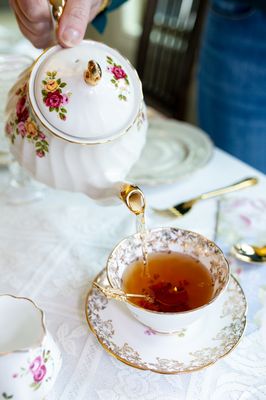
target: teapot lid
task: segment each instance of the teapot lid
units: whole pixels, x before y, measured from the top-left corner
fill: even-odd
[[[129,62],[117,51],[104,44],[89,40],[83,40],[79,46],[71,48],[63,48],[58,45],[47,50],[38,58],[33,67],[29,82],[29,97],[34,112],[44,126],[53,134],[71,142],[89,144],[105,142],[120,136],[128,130],[134,122],[136,118],[143,99],[141,83],[135,70]]]

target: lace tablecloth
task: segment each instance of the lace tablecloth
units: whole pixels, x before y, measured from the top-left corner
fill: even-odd
[[[266,275],[264,266],[246,266],[231,259],[233,272],[237,275],[245,291],[249,303],[248,326],[245,336],[238,348],[223,360],[208,369],[193,374],[168,376],[137,370],[123,364],[105,352],[87,326],[84,311],[85,297],[96,274],[104,267],[108,254],[116,243],[126,235],[134,232],[134,217],[128,213],[125,207],[101,208],[82,195],[46,190],[43,200],[21,206],[8,205],[4,194],[7,172],[3,170],[0,174],[0,183],[3,194],[0,198],[1,215],[0,222],[0,292],[31,297],[45,311],[47,326],[59,345],[63,356],[63,366],[55,386],[47,400],[131,400],[135,399],[150,400],[189,400],[266,399],[266,306]],[[177,220],[164,220],[148,211],[148,226],[172,225],[195,230],[211,238],[215,237],[225,252],[236,239],[248,237],[260,241],[266,238],[266,179],[261,174],[217,149],[212,161],[196,174],[177,184],[156,188],[144,188],[150,205],[163,207],[200,193],[251,175],[259,176],[261,180],[258,186],[222,200],[217,214],[217,202],[213,200],[198,204],[187,216]]]

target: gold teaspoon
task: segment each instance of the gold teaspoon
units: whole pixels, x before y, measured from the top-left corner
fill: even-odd
[[[103,287],[98,284],[99,283],[93,282],[93,286],[100,290],[107,298],[113,299],[125,302],[126,301],[131,299],[132,298],[142,298],[149,302],[154,303],[155,301],[165,306],[170,306],[174,304],[166,302],[161,299],[152,297],[153,296],[138,294],[126,293],[118,289]],[[176,287],[172,290],[176,291]]]
[[[244,243],[238,243],[233,246],[231,251],[234,256],[242,261],[250,263],[266,263],[266,246],[259,247]]]
[[[109,288],[100,286],[98,283],[94,282],[93,281],[93,286],[94,286],[98,289],[108,298],[115,299],[120,301],[124,301],[124,302],[131,299],[132,298],[142,298],[149,301],[153,301],[153,300],[150,296],[146,295],[138,294],[126,293],[118,289]]]

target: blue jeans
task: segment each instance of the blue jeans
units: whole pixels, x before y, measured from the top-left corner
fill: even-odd
[[[241,0],[212,0],[203,35],[199,61],[198,80],[198,116],[199,124],[212,138],[216,145],[258,169],[266,173],[266,13],[252,8],[249,1]]]

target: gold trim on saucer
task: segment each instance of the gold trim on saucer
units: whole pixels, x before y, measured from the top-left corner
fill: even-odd
[[[120,349],[125,352],[129,351],[131,356],[131,361],[128,360],[117,354],[109,348],[107,344],[100,338],[91,321],[88,312],[88,302],[93,290],[98,290],[98,289],[91,287],[86,297],[85,306],[85,313],[87,322],[90,329],[106,352],[123,363],[139,370],[149,370],[149,371],[161,374],[171,374],[169,375],[189,373],[202,370],[212,365],[219,360],[223,358],[236,348],[244,333],[246,325],[247,302],[243,290],[235,277],[232,274],[231,277],[236,287],[232,289],[228,288],[228,290],[236,290],[242,298],[242,313],[239,312],[239,308],[241,304],[237,295],[236,301],[232,303],[232,298],[225,301],[223,306],[221,318],[225,317],[228,313],[232,314],[232,319],[239,322],[239,335],[235,338],[236,340],[228,350],[227,348],[230,344],[230,340],[234,340],[235,332],[231,326],[230,327],[229,336],[227,330],[221,329],[215,336],[214,340],[222,340],[222,343],[220,347],[224,346],[224,350],[223,354],[216,347],[212,348],[205,348],[199,351],[193,353],[189,353],[193,358],[191,362],[191,367],[184,366],[182,370],[183,363],[176,360],[172,360],[158,359],[157,365],[163,368],[151,368],[146,362],[142,360],[139,354],[126,342]],[[106,273],[106,269],[103,269],[96,277],[94,281],[99,282],[104,273]],[[213,356],[216,358],[211,361],[204,364],[204,361],[208,356],[208,351],[215,354],[214,355],[210,354],[209,357]],[[180,370],[172,371],[167,371],[167,365],[176,366]],[[113,330],[112,321],[107,321],[109,329]],[[232,305],[235,309],[233,313],[229,310]],[[136,362],[132,361],[132,354],[136,358]],[[194,366],[201,361],[204,365]]]

